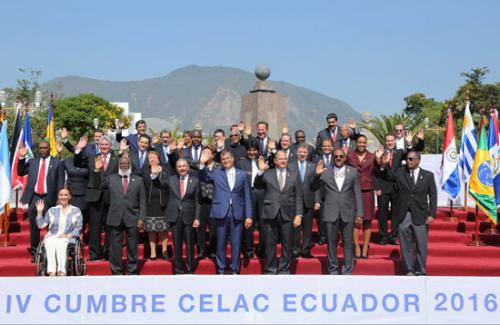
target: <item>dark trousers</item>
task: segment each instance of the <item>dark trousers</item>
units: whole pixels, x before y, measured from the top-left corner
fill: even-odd
[[[98,201],[89,203],[89,254],[91,260],[96,260],[100,258],[104,255],[108,255],[109,241],[109,231],[106,225],[106,219],[109,208],[109,204],[105,202],[102,195]],[[105,239],[104,250],[101,246],[101,233],[104,226],[106,235]]]
[[[302,221],[301,226],[293,229],[294,236],[293,245],[293,251],[304,254],[309,253],[312,247],[312,229],[314,209],[312,208],[304,208]]]
[[[254,251],[254,231],[257,225],[259,232],[259,237],[257,251],[258,249],[258,255],[262,255],[263,251],[263,238],[261,229],[260,214],[264,197],[264,190],[252,189],[252,201],[253,221],[252,225],[248,229],[244,229],[244,244],[243,253],[248,256],[252,256]]]
[[[209,233],[209,244],[208,251],[215,252],[216,245],[215,236],[215,225],[213,221],[210,217],[210,212],[212,204],[212,200],[204,199],[202,201],[200,212],[200,226],[196,234],[196,242],[198,254],[199,256],[203,256],[207,255],[207,243],[206,228],[208,223]]]
[[[321,220],[323,220],[323,216],[322,215],[323,213],[324,201],[321,201],[321,205],[319,210],[317,214],[318,232],[319,241],[320,240],[326,241],[327,236],[327,232],[325,222]]]
[[[427,255],[428,233],[428,225],[425,224],[421,225],[415,225],[411,218],[411,213],[407,212],[406,216],[399,226],[400,244],[402,256],[407,272],[413,273],[417,275],[426,275],[426,261]]]
[[[36,206],[36,202],[41,199],[45,204],[43,214],[45,214],[50,207],[47,201],[47,195],[40,196],[34,193],[32,199],[29,205],[28,215],[29,217],[30,239],[30,252],[33,257],[36,255],[37,248],[40,242],[40,230],[37,225],[36,220],[37,213]]]
[[[389,193],[382,193],[382,195],[377,197],[378,201],[378,215],[379,235],[381,241],[396,240],[398,236],[399,224],[397,209],[397,194],[394,190]],[[389,237],[388,230],[388,223],[389,215],[391,219],[391,233]],[[389,202],[391,205],[391,212],[389,213]]]
[[[334,222],[325,222],[327,233],[327,243],[328,247],[327,260],[328,263],[327,268],[328,274],[335,275],[339,274],[339,266],[337,252],[338,235],[339,231],[342,232],[343,248],[343,259],[342,274],[347,275],[353,274],[353,239],[354,221],[345,223],[340,217]]]
[[[227,262],[226,257],[227,240],[228,233],[230,237],[231,247],[231,263],[230,268],[232,273],[239,274],[240,270],[240,254],[241,240],[243,229],[243,220],[235,220],[231,211],[231,209],[226,217],[222,219],[213,219],[215,224],[217,248],[216,251],[216,261],[218,274],[224,274],[226,269]]]
[[[137,255],[139,235],[137,226],[128,227],[123,223],[119,226],[108,226],[109,244],[109,262],[111,271],[113,275],[123,275],[122,262],[122,254],[123,232],[126,231],[127,264],[126,262],[127,275],[138,275],[138,259]]]
[[[194,272],[194,230],[191,224],[184,224],[179,218],[176,223],[171,224],[172,228],[172,235],[174,251],[174,274],[184,274],[182,273],[190,274]],[[183,242],[185,243],[186,251],[186,270],[184,273],[182,262]]]
[[[283,220],[280,212],[275,219],[261,219],[265,238],[264,274],[290,274],[291,255],[293,236],[293,225],[292,221]],[[279,237],[281,240],[281,254],[278,266],[276,254],[278,241]]]

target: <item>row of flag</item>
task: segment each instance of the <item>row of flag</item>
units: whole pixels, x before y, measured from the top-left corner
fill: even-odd
[[[7,131],[8,127],[7,120],[0,116],[1,129],[0,132],[0,216],[9,216],[9,211],[10,197],[13,190],[19,189],[24,190],[26,183],[26,177],[18,176],[17,169],[20,154],[20,150],[23,146],[28,149],[27,159],[33,158],[31,128],[29,111],[26,114],[23,126],[21,114],[22,106],[21,102],[16,102],[15,107],[15,112],[14,125],[10,151]],[[57,154],[53,110],[52,103],[49,102],[48,110],[47,131],[47,139],[51,146],[51,155],[54,156]],[[11,157],[9,153],[13,153]]]
[[[458,156],[455,140],[455,134],[451,106],[448,109],[444,146],[440,174],[440,183],[441,187],[453,201],[458,197],[463,186],[492,222],[496,224],[498,220],[497,210],[500,205],[500,133],[498,121],[498,113],[496,109],[492,109],[489,117],[488,130],[485,126],[482,118],[479,128],[479,140],[470,111],[470,102],[467,101],[463,119],[460,150]]]

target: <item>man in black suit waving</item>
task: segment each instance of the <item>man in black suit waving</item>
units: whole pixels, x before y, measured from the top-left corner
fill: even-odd
[[[139,235],[138,229],[143,228],[146,211],[146,198],[144,182],[140,176],[131,174],[131,163],[129,157],[121,157],[119,161],[119,172],[105,177],[103,169],[104,164],[101,156],[95,157],[95,169],[94,174],[95,187],[105,188],[109,189],[110,205],[107,215],[106,224],[109,228],[110,258],[110,267],[113,275],[119,275],[123,274],[122,267],[122,248],[123,232],[126,231],[127,261],[127,274],[132,275],[138,275],[138,261],[137,254]]]
[[[426,265],[428,234],[428,225],[432,223],[435,217],[437,208],[437,191],[433,173],[419,168],[420,160],[420,153],[415,151],[411,151],[407,154],[406,161],[406,168],[400,168],[396,170],[387,167],[389,164],[389,157],[386,153],[382,158],[382,178],[388,180],[394,181],[398,189],[399,206],[397,218],[400,222],[399,227],[400,245],[404,263],[409,276],[416,275],[426,275]]]
[[[264,274],[290,274],[290,267],[292,251],[293,232],[293,228],[300,226],[302,219],[303,206],[302,189],[298,172],[287,169],[287,159],[286,154],[282,151],[278,151],[274,157],[275,168],[271,169],[262,156],[259,159],[259,172],[254,181],[254,187],[265,190],[264,199],[264,204],[261,217],[262,226],[265,238],[264,242],[265,250]],[[281,238],[281,255],[278,268],[277,266],[276,247],[278,242],[278,238]]]
[[[28,175],[27,184],[21,199],[21,203],[29,205],[30,241],[30,251],[32,255],[33,262],[40,239],[40,232],[36,223],[36,217],[37,213],[35,203],[39,200],[43,200],[45,204],[44,214],[50,207],[56,206],[58,188],[64,184],[64,170],[62,166],[62,162],[56,157],[50,157],[50,146],[47,141],[43,140],[38,143],[38,149],[39,157],[27,160],[27,148],[23,146],[20,150],[20,157],[17,168],[18,175],[23,176]]]

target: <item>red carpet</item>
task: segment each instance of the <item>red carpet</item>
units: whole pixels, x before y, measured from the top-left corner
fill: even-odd
[[[436,276],[500,276],[500,234],[481,234],[480,238],[489,246],[473,247],[466,245],[471,240],[474,229],[474,220],[467,220],[466,213],[462,211],[456,211],[457,222],[446,221],[447,209],[440,209],[438,217],[430,228],[428,262],[428,274]],[[0,276],[33,276],[35,272],[35,265],[30,262],[31,258],[28,251],[29,243],[29,226],[27,220],[16,222],[11,222],[11,241],[15,243],[15,247],[0,248]],[[377,220],[373,224],[372,242],[370,243],[369,260],[356,260],[354,275],[400,275],[404,272],[399,250],[399,246],[376,244],[378,240]],[[292,272],[298,274],[323,274],[326,268],[326,245],[321,246],[316,244],[311,251],[315,258],[307,259],[299,258],[293,263]],[[141,267],[141,274],[172,274],[172,262],[161,260],[152,261],[144,257],[144,243],[139,245],[139,255]],[[107,261],[87,261],[87,275],[110,275],[109,265]],[[213,261],[207,258],[200,261],[196,270],[196,274],[215,274],[215,265]],[[260,261],[254,257],[248,265],[242,265],[241,274],[259,274],[263,271]],[[338,251],[340,258],[343,250],[339,246]],[[256,231],[254,235],[255,240],[259,237]],[[482,224],[482,229],[489,226]],[[0,239],[3,241],[3,234]],[[88,252],[86,247],[86,257]]]

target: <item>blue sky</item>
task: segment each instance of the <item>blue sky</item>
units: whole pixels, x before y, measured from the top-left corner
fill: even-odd
[[[417,91],[439,100],[450,98],[464,79],[459,74],[475,67],[487,66],[491,70],[485,82],[500,82],[500,1],[429,1],[269,1],[87,1],[48,0],[28,1],[2,1],[2,53],[0,57],[0,87],[15,85],[16,79],[23,76],[16,70],[21,67],[43,70],[42,81],[66,75],[77,75],[106,80],[138,80],[160,76],[183,66],[194,64],[204,66],[229,66],[251,71],[260,63],[268,64],[272,71],[271,79],[290,82],[345,101],[359,111],[371,111],[376,114],[398,112],[405,106],[402,98]]]

